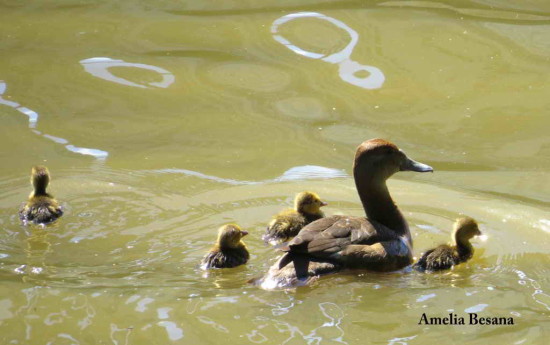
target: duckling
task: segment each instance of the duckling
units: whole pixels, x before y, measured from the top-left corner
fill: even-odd
[[[424,253],[418,261],[413,267],[418,270],[424,271],[425,270],[432,271],[449,269],[456,265],[465,262],[470,259],[473,255],[474,250],[469,241],[472,237],[482,235],[477,223],[473,218],[467,217],[463,217],[456,220],[452,236],[454,244],[450,245],[446,244],[439,246]]]
[[[30,179],[33,189],[26,204],[20,209],[19,214],[21,220],[26,223],[30,221],[36,224],[44,224],[52,222],[63,215],[63,209],[54,198],[52,195],[47,193],[46,190],[50,180],[50,174],[46,166],[34,166],[31,171],[31,179]]]
[[[229,268],[238,266],[246,263],[249,258],[249,253],[245,244],[241,239],[249,233],[243,230],[237,224],[228,224],[219,228],[218,233],[218,237],[215,245],[204,257],[200,266],[204,269],[217,268]]]
[[[267,243],[275,244],[286,241],[296,236],[303,227],[316,220],[324,217],[324,213],[319,208],[328,204],[322,201],[316,193],[306,191],[297,194],[294,201],[294,208],[285,210],[274,216],[267,228],[265,233],[261,238]]]

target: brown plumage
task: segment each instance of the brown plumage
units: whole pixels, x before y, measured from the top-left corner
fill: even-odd
[[[276,244],[290,239],[297,235],[300,230],[306,225],[316,220],[325,217],[320,208],[328,204],[322,201],[316,193],[306,191],[297,194],[294,201],[294,208],[285,210],[274,216],[267,228],[265,233],[262,238],[267,243]]]
[[[249,253],[244,242],[241,239],[248,234],[248,233],[235,224],[227,224],[218,229],[218,237],[215,245],[204,257],[201,263],[201,267],[205,269],[216,268],[229,268],[238,266],[246,263],[249,258]]]
[[[287,252],[261,280],[269,285],[285,286],[285,281],[306,280],[316,275],[333,272],[345,267],[382,271],[393,271],[404,267],[412,263],[412,243],[408,224],[393,201],[386,186],[386,180],[398,171],[430,172],[434,170],[429,166],[410,159],[392,143],[381,139],[372,139],[364,142],[357,148],[353,170],[357,190],[367,217],[335,216],[320,219],[305,226],[293,240],[283,250]],[[316,264],[310,267],[310,262],[324,262],[332,268]],[[285,269],[292,261],[295,269],[291,272]]]
[[[473,219],[469,217],[458,218],[455,223],[452,236],[453,240],[453,244],[447,244],[441,245],[424,253],[414,266],[417,270],[426,271],[433,271],[450,269],[455,265],[465,262],[470,259],[473,255],[474,250],[469,241],[472,237],[481,235],[477,222]]]
[[[47,193],[46,190],[50,180],[50,175],[48,169],[44,166],[34,166],[31,171],[31,182],[33,189],[26,204],[20,209],[19,214],[20,219],[24,222],[32,222],[38,224],[46,224],[52,222],[62,216],[63,212],[62,208],[54,198],[52,195]]]

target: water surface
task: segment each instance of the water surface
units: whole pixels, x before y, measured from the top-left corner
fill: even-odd
[[[104,2],[68,1],[0,2],[0,146],[0,283],[0,342],[8,344],[167,344],[171,343],[384,344],[431,344],[450,339],[457,343],[542,344],[549,334],[550,141],[549,129],[550,5],[545,1],[284,1]],[[391,139],[413,158],[435,167],[435,174],[400,173],[389,183],[392,194],[411,225],[416,255],[435,244],[448,241],[453,220],[463,213],[477,219],[490,240],[475,244],[476,253],[470,262],[442,274],[348,272],[320,279],[312,286],[286,291],[264,291],[245,282],[264,273],[278,255],[259,240],[272,214],[291,204],[294,193],[313,189],[329,202],[326,213],[363,214],[351,176],[351,162],[356,145],[373,136]],[[61,221],[47,228],[21,226],[16,211],[29,192],[28,175],[33,164],[47,164],[54,178],[50,189],[68,209]],[[235,221],[251,232],[246,241],[253,257],[245,267],[204,273],[197,264],[214,239],[217,227]],[[423,313],[442,317],[452,313],[464,316],[475,310],[481,316],[514,317],[515,326],[451,326],[417,325]]]

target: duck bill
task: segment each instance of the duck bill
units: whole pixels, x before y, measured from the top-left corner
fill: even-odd
[[[241,231],[242,237],[243,237],[249,234],[248,231],[242,230]]]
[[[326,206],[329,204],[326,202],[322,201],[321,204],[321,206]]]
[[[407,157],[404,163],[401,165],[400,170],[403,171],[428,172],[433,172],[433,168],[430,166],[413,160]]]

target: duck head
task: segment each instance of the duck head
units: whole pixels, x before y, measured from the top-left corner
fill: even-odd
[[[49,183],[50,179],[50,175],[49,170],[44,166],[39,165],[32,167],[31,174],[31,183],[34,189],[34,195],[40,195],[46,193],[46,189]]]
[[[315,193],[306,191],[297,194],[294,201],[294,207],[297,212],[309,214],[316,214],[320,213],[320,207],[328,205],[327,203],[321,200],[319,196]]]
[[[390,195],[386,184],[386,180],[398,171],[432,172],[434,170],[428,165],[417,162],[411,159],[393,143],[382,139],[372,139],[364,142],[358,147],[355,156],[353,169],[355,184],[366,214],[367,218],[377,221],[398,233],[406,236],[410,242],[412,241],[407,222],[393,201]]]
[[[473,218],[469,217],[462,217],[457,219],[454,225],[453,235],[456,243],[461,243],[467,241],[476,236],[483,235],[479,229],[477,222]]]
[[[244,244],[241,239],[249,233],[241,229],[238,225],[234,224],[228,224],[219,228],[218,233],[217,245],[221,248],[236,248],[243,244]]]
[[[354,163],[354,169],[355,179],[362,177],[357,174],[366,175],[385,180],[394,174],[399,171],[434,172],[431,166],[412,160],[394,144],[388,141],[381,139],[372,139],[364,142],[357,148]]]

